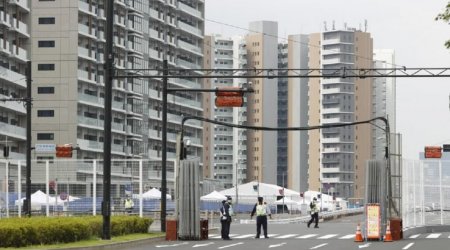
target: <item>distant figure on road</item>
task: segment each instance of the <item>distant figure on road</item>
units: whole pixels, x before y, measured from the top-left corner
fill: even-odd
[[[128,214],[131,214],[133,210],[134,206],[134,204],[133,200],[129,197],[127,197],[124,204],[125,210]]]
[[[267,206],[265,202],[263,202],[263,197],[258,197],[258,203],[256,203],[251,213],[251,218],[256,214],[256,220],[257,232],[255,238],[260,238],[261,230],[261,225],[263,228],[265,238],[270,238],[268,237],[267,224],[267,216],[269,216],[272,220],[270,208]]]
[[[311,214],[311,218],[309,222],[307,224],[308,229],[315,219],[315,227],[313,228],[320,228],[318,227],[319,213],[320,209],[318,204],[317,203],[317,199],[318,198],[314,197],[310,204]]]
[[[222,208],[220,208],[221,216],[221,220],[220,218],[221,224],[221,231],[222,239],[225,240],[232,240],[229,236],[232,217],[234,214],[232,206],[232,199],[229,195],[226,201],[224,199],[222,202]]]

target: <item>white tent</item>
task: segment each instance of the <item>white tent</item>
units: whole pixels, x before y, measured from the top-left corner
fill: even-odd
[[[274,202],[277,200],[276,198],[284,193],[285,197],[287,197],[295,201],[296,200],[300,201],[300,193],[277,185],[264,183],[253,181],[238,186],[238,203],[253,204],[257,202],[257,197],[262,196],[269,204]],[[230,196],[236,201],[236,187],[220,191],[221,195]]]
[[[162,193],[156,188],[153,188],[148,191],[142,194],[143,199],[161,199],[161,197]],[[171,199],[171,195],[170,194],[166,194],[166,199]],[[139,194],[133,194],[133,198],[139,198]]]
[[[214,190],[214,191],[209,194],[206,195],[201,197],[200,199],[206,201],[221,201],[226,200],[226,196]]]
[[[48,203],[49,205],[53,205],[56,203],[55,202],[59,205],[63,204],[65,202],[58,197],[57,199],[54,197],[48,195],[40,190],[39,190],[31,194],[31,204],[40,205],[46,205],[47,203],[47,196],[48,198]],[[24,198],[19,199],[21,200],[16,200],[15,203],[16,207],[19,203],[22,204],[24,203],[22,202],[26,199]],[[73,201],[75,197],[72,196],[71,199],[69,196],[69,201]]]

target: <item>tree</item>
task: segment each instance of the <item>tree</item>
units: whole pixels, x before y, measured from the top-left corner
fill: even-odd
[[[444,12],[439,14],[438,15],[435,19],[436,20],[441,20],[450,24],[450,1],[449,1]],[[448,40],[447,42],[446,40],[445,46],[450,49],[450,40]]]

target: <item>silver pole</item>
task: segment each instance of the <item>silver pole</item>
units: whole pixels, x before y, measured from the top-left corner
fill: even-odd
[[[97,215],[96,214],[96,191],[97,193],[96,186],[97,178],[96,174],[97,170],[96,171],[97,162],[95,159],[93,162],[93,194],[93,216]]]
[[[143,218],[143,165],[142,158],[139,162],[139,217]]]
[[[19,200],[18,205],[18,216],[21,217],[21,215],[22,211],[21,213],[22,208],[21,203],[21,189],[22,191],[21,184],[22,184],[21,181],[21,161],[18,161],[18,202]]]

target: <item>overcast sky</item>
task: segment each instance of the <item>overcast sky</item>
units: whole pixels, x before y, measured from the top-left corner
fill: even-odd
[[[265,20],[278,22],[279,37],[286,38],[290,34],[322,32],[325,21],[330,30],[334,20],[336,29],[344,28],[344,22],[349,27],[359,28],[364,26],[364,21],[367,20],[368,30],[372,36],[375,49],[394,49],[396,54],[396,64],[408,67],[450,67],[450,50],[445,49],[444,42],[450,38],[450,25],[434,20],[435,16],[443,10],[449,0],[206,0],[205,17],[206,34],[218,33],[227,36],[246,34],[245,30],[216,23],[214,21],[248,29],[248,23],[252,21]],[[450,78],[397,78],[397,131],[403,135],[403,157],[417,160],[425,145],[441,145],[445,143],[450,144],[450,111],[449,106]]]

